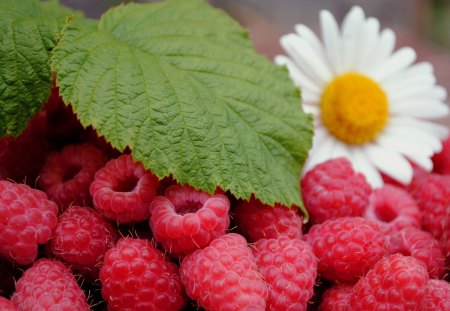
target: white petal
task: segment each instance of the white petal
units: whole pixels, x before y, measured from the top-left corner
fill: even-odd
[[[317,105],[313,105],[307,104],[304,102],[303,103],[303,108],[306,113],[310,113],[314,115],[315,117],[319,115],[320,113],[320,109]]]
[[[416,54],[414,50],[410,48],[406,47],[397,51],[389,57],[383,62],[375,68],[373,68],[366,73],[376,81],[381,82],[392,74],[397,72],[405,68],[414,62],[416,58]]]
[[[345,144],[337,140],[331,152],[330,158],[333,158],[344,157],[350,160],[350,153],[348,149],[348,145]]]
[[[428,63],[418,63],[404,70],[392,75],[381,83],[383,88],[388,94],[393,95],[397,92],[401,91],[422,86],[426,86],[426,88],[431,88],[436,83],[436,79],[433,74],[432,66]]]
[[[380,174],[373,165],[368,159],[364,152],[362,148],[353,147],[355,148],[350,149],[352,163],[354,167],[355,171],[362,173],[366,178],[367,181],[375,188],[381,187],[384,183]]]
[[[385,59],[393,53],[395,47],[395,43],[396,39],[395,34],[391,29],[384,29],[381,33],[379,37],[378,42],[375,47],[373,53],[373,57],[371,61],[372,66],[366,68],[367,71],[370,68],[374,68],[378,66],[380,62],[384,61]]]
[[[322,92],[318,85],[315,81],[310,79],[300,71],[298,67],[294,63],[292,60],[287,57],[282,55],[275,56],[275,63],[282,65],[286,65],[289,71],[291,77],[295,84],[304,90],[308,90],[312,93],[319,94]]]
[[[326,83],[332,79],[332,74],[328,65],[318,56],[307,42],[303,39],[296,35],[292,34],[289,34],[282,37],[281,38],[280,42],[282,46],[293,59],[303,72],[305,73],[321,87],[323,87]]]
[[[429,119],[433,119],[442,118],[448,115],[449,111],[449,107],[445,104],[439,101],[433,100],[415,100],[413,99],[409,101],[405,100],[397,102],[392,102],[390,106],[390,112],[395,115],[396,114],[414,117],[421,118]]]
[[[308,42],[311,47],[317,54],[321,56],[322,59],[326,59],[326,57],[324,53],[324,49],[323,45],[319,39],[310,28],[306,26],[301,24],[297,24],[296,26],[295,24],[295,30],[298,34],[301,37],[307,42]]]
[[[354,63],[355,57],[359,52],[360,45],[359,47],[358,42],[359,34],[364,24],[365,15],[363,10],[358,6],[354,6],[344,18],[342,25],[342,32],[341,36],[342,46],[342,71],[350,71],[354,69]]]
[[[375,144],[367,144],[364,148],[365,152],[367,156],[370,160],[380,171],[394,179],[405,185],[409,184],[413,176],[413,170],[411,166],[407,160],[399,154],[388,149],[383,148]]]
[[[435,123],[404,116],[405,117],[396,116],[398,117],[390,117],[390,124],[395,124],[398,126],[412,127],[418,130],[424,131],[433,136],[435,136],[441,141],[445,140],[448,137],[449,131],[448,127],[440,124]],[[387,126],[388,129],[390,125]]]
[[[316,143],[312,149],[305,163],[303,171],[308,171],[314,167],[318,164],[326,161],[331,158],[330,156],[336,142],[334,138],[330,137],[329,135],[325,135],[321,140],[321,141]]]
[[[357,57],[355,67],[358,71],[363,72],[371,66],[373,53],[376,46],[378,40],[379,26],[379,21],[374,18],[368,18],[361,33],[362,35],[359,42],[361,46],[359,55]]]
[[[332,14],[329,11],[323,10],[320,13],[320,20],[322,36],[325,47],[325,51],[329,62],[335,74],[337,74],[341,72],[340,66],[342,65],[341,60],[341,43],[339,29],[337,23]]]

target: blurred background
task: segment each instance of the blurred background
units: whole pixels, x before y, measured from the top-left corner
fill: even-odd
[[[381,23],[381,28],[390,28],[394,30],[397,36],[397,48],[404,46],[410,46],[414,48],[418,55],[417,61],[428,61],[434,65],[437,81],[449,91],[450,87],[450,0],[209,0],[211,4],[226,11],[248,30],[257,50],[271,59],[277,54],[283,53],[278,42],[280,36],[293,31],[295,23],[303,23],[319,34],[319,13],[323,8],[331,11],[339,23],[353,5],[358,5],[363,8],[367,16],[377,17]],[[64,5],[83,10],[89,17],[98,18],[110,7],[129,1],[111,0],[60,0]],[[450,125],[450,117],[442,121]],[[136,2],[158,2],[141,0]]]

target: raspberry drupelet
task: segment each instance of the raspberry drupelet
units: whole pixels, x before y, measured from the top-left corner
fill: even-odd
[[[230,203],[227,197],[222,194],[210,195],[187,186],[172,185],[166,189],[165,196],[159,196],[154,199],[150,207],[151,213],[150,224],[155,240],[162,244],[165,250],[172,255],[179,257],[185,256],[193,251],[206,246],[213,240],[225,234],[230,222],[228,212],[230,208]]]
[[[0,256],[12,261],[20,265],[26,265],[31,263],[36,259],[38,252],[38,244],[46,244],[51,237],[53,231],[57,223],[58,206],[52,201],[48,200],[47,196],[44,192],[31,188],[24,184],[18,184],[2,180],[0,182]]]
[[[90,205],[92,200],[89,192],[89,188],[92,181],[97,170],[103,166],[106,160],[105,156],[102,151],[90,144],[85,143],[78,145],[67,145],[61,152],[53,152],[49,154],[44,165],[41,170],[38,182],[39,187],[45,191],[50,198],[58,204],[61,210],[64,210],[72,204],[82,205]]]
[[[104,167],[98,170],[90,187],[90,192],[93,198],[94,207],[105,217],[116,222],[121,224],[134,223],[146,220],[149,216],[149,205],[156,195],[159,182],[157,177],[149,171],[145,169],[141,163],[133,161],[132,156],[126,154],[114,159],[108,161]]]

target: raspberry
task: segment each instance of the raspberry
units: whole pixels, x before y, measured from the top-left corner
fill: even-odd
[[[427,284],[426,289],[426,296],[419,310],[447,311],[450,310],[450,284],[447,282],[442,280],[430,279]]]
[[[420,261],[425,265],[431,278],[442,278],[445,272],[445,259],[439,243],[430,233],[411,227],[392,233],[388,237],[388,245],[390,254],[400,253],[406,256],[411,256]]]
[[[211,311],[219,310],[223,311],[246,310],[265,310],[266,306],[266,300],[268,296],[268,288],[259,272],[251,250],[247,245],[245,238],[235,233],[228,233],[212,241],[210,245],[203,249],[197,250],[183,259],[180,270],[181,278],[189,296],[196,301],[205,309]]]
[[[386,232],[394,232],[410,226],[420,228],[421,224],[421,213],[414,199],[404,190],[391,185],[386,184],[382,188],[376,189],[371,193],[369,206],[366,209],[364,217],[375,220],[379,223],[382,230]]]
[[[321,299],[321,302],[318,308],[318,311],[344,311],[348,310],[348,301],[350,296],[352,292],[353,286],[352,284],[336,284],[333,285],[325,291]]]
[[[102,296],[108,304],[108,310],[180,310],[186,305],[187,301],[177,266],[169,261],[161,252],[154,248],[148,240],[142,240],[130,238],[122,238],[118,241],[116,246],[108,251],[105,256],[104,263],[100,271],[100,280],[102,284]]]
[[[58,204],[62,211],[72,204],[83,205],[90,205],[92,200],[89,193],[89,187],[97,170],[102,167],[106,160],[104,154],[98,149],[92,145],[88,144],[83,144],[79,145],[67,145],[61,152],[53,152],[49,154],[44,165],[41,170],[40,178],[38,181],[39,186],[46,192],[48,196]]]
[[[64,264],[56,260],[44,259],[40,259],[33,264],[33,266],[26,270],[24,274],[18,281],[16,287],[16,291],[10,299],[18,310],[58,310],[62,311],[77,310],[81,311],[90,309],[83,292],[78,285],[74,276]]]
[[[441,247],[446,258],[446,266],[450,268],[450,209],[447,209],[443,228],[443,232],[440,241]]]
[[[230,222],[228,214],[230,203],[226,196],[219,194],[212,196],[187,186],[173,185],[166,189],[165,193],[165,197],[159,196],[154,199],[150,206],[151,215],[149,223],[154,235],[155,240],[161,243],[165,250],[174,255],[181,257],[197,249],[206,247],[213,240],[221,235],[225,234]]]
[[[362,216],[366,207],[369,202],[369,198],[371,191],[371,187],[361,173],[356,173],[353,169],[350,162],[345,158],[335,158],[327,161],[316,166],[305,175],[301,181],[302,194],[306,208],[310,214],[310,220],[312,224],[321,223],[326,220],[340,217],[353,216]]]
[[[149,207],[151,202],[155,196],[159,183],[157,177],[145,169],[141,163],[134,162],[131,155],[123,155],[115,159],[108,161],[105,166],[95,174],[95,178],[90,187],[90,192],[93,198],[94,206],[98,210],[107,218],[122,223],[132,223],[146,220],[149,215]]]
[[[387,250],[383,235],[377,223],[371,220],[359,217],[344,217],[339,219],[328,220],[321,224],[313,225],[304,237],[306,241],[310,243],[314,253],[318,259],[318,273],[328,280],[339,282],[352,282],[356,281],[370,270],[374,264],[386,254]]]
[[[6,181],[0,181],[0,256],[14,261],[20,265],[24,265],[32,263],[36,258],[38,251],[38,244],[45,244],[50,238],[53,230],[57,223],[57,218],[58,208],[56,204],[48,199],[46,194],[41,191],[33,189],[24,184],[17,184]]]
[[[1,297],[0,295],[0,310],[5,311],[15,311],[17,310],[12,303],[12,302],[4,297]]]
[[[446,214],[450,208],[450,176],[433,174],[422,173],[420,174],[416,174],[408,188],[408,190],[417,203],[422,213],[422,229],[431,233],[438,240],[442,237],[446,218]]]
[[[303,241],[296,239],[290,239],[284,236],[282,236],[277,239],[259,239],[254,246],[253,250],[258,268],[265,280],[269,286],[269,296],[267,302],[267,309],[276,311],[293,310],[306,310],[309,301],[314,294],[313,289],[317,273],[317,261],[309,244]]]
[[[432,158],[433,164],[433,172],[444,175],[450,175],[450,137],[447,138],[447,139],[442,142],[442,149],[439,153],[435,154]]]
[[[350,296],[349,302],[350,310],[417,310],[424,299],[426,294],[426,286],[429,278],[426,269],[422,264],[412,257],[399,254],[395,254],[381,259],[367,274],[356,283]]]
[[[96,210],[86,207],[72,206],[65,211],[59,216],[57,225],[50,243],[50,248],[53,254],[72,266],[75,270],[80,272],[85,275],[98,276],[98,271],[102,263],[105,252],[114,245],[114,230],[110,224],[106,222]]]
[[[253,198],[240,204],[234,209],[234,219],[240,232],[246,237],[249,242],[255,242],[260,239],[264,238],[268,239],[273,238],[277,238],[280,236],[286,236],[293,239],[296,238],[301,239],[302,235],[302,218],[295,209],[291,209],[285,206],[278,204],[271,206],[263,204],[258,200]]]

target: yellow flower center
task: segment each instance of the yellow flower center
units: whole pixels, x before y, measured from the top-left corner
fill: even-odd
[[[324,124],[330,133],[340,140],[348,144],[363,144],[369,141],[374,140],[386,124],[388,117],[388,103],[386,95],[377,82],[367,77],[357,73],[347,73],[337,77],[327,85],[321,99],[321,105],[322,117]]]

